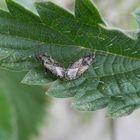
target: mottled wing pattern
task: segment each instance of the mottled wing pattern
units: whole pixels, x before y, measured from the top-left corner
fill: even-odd
[[[75,62],[66,70],[65,77],[67,80],[71,80],[76,79],[82,75],[89,67],[92,63],[95,58],[95,55],[89,55],[85,56],[81,58]]]
[[[66,80],[72,80],[76,79],[82,75],[89,67],[92,63],[95,58],[95,55],[91,54],[93,55],[87,55],[81,58],[75,62],[67,69],[63,68],[60,64],[49,56],[47,56],[43,54],[39,54],[37,57],[37,59],[39,59],[43,64],[46,69],[52,72],[52,74],[57,76]]]
[[[57,64],[59,63],[53,59],[49,56],[47,56],[43,54],[39,54],[37,57],[38,60],[39,58],[40,62],[41,60],[45,68],[51,72],[52,74],[57,76],[61,78],[63,78],[65,73],[65,69],[64,68],[59,65],[61,64]]]

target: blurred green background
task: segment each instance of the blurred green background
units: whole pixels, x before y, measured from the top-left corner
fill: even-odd
[[[4,70],[0,70],[0,140],[59,140],[94,140],[124,140],[122,139],[130,140],[134,139],[139,140],[140,136],[139,131],[140,127],[138,124],[140,123],[139,119],[140,111],[136,111],[131,115],[127,117],[122,118],[115,120],[108,119],[105,115],[105,110],[102,110],[94,112],[88,112],[83,113],[75,111],[70,107],[71,99],[56,99],[48,98],[44,93],[44,87],[21,85],[20,81],[25,73],[15,73]],[[140,7],[140,3],[139,0],[102,0],[93,0],[101,12],[107,22],[109,26],[130,30],[136,29],[137,27],[135,20],[131,13],[139,7]],[[74,10],[74,0],[50,0],[72,11]],[[37,14],[36,10],[34,6],[34,2],[42,0],[14,0],[16,1],[32,11]],[[0,7],[5,10],[7,10],[7,8],[4,0],[0,0]]]

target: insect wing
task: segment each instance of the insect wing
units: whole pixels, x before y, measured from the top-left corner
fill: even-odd
[[[82,58],[72,64],[67,70],[65,74],[65,78],[68,80],[76,79],[78,77],[77,73],[78,74],[79,69],[81,66],[83,59]]]
[[[72,64],[67,70],[65,74],[65,78],[69,80],[77,79],[79,77],[87,70],[92,63],[95,57],[94,55],[86,55],[88,56],[83,56],[85,57],[81,58]]]
[[[38,54],[38,59],[42,61],[43,64],[46,69],[53,73],[53,75],[55,75],[61,78],[63,78],[64,77],[65,69],[59,65],[57,61],[56,61],[52,58],[49,56],[45,56],[47,55],[40,54],[39,56]]]

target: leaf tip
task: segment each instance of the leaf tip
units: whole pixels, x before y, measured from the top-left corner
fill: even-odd
[[[140,8],[136,9],[134,12],[130,13],[133,15],[131,16],[134,16],[136,20],[138,25],[140,26]]]

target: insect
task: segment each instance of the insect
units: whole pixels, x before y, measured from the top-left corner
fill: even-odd
[[[39,54],[38,56],[37,54],[37,59],[41,61],[45,68],[51,72],[52,74],[65,80],[73,80],[79,78],[89,67],[93,62],[95,58],[95,54],[92,54],[86,55],[76,61],[66,69],[62,66],[50,56],[45,55],[43,54]]]
[[[37,57],[37,59],[41,61],[45,68],[51,72],[52,72],[52,74],[57,76],[61,78],[63,78],[65,74],[65,69],[61,66],[60,65],[57,61],[56,61],[50,56],[48,56],[43,54],[39,54]]]
[[[65,73],[65,79],[70,80],[76,79],[82,75],[89,67],[92,63],[95,58],[95,55],[91,54],[93,55],[87,55],[81,58],[75,62],[70,66],[68,68]]]

